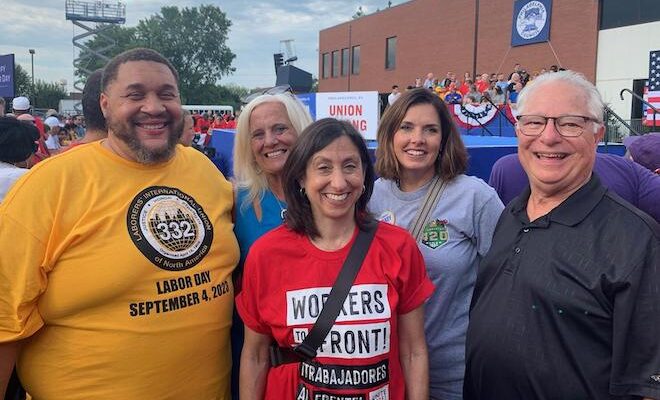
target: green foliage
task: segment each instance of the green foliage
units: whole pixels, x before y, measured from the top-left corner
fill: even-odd
[[[31,89],[31,77],[29,73],[22,68],[19,64],[15,64],[14,76],[15,84],[16,96],[30,96],[32,92]]]
[[[38,79],[35,83],[33,102],[33,108],[49,109],[50,108],[57,109],[59,105],[60,100],[66,97],[67,93],[58,83],[46,82]]]
[[[198,7],[182,7],[170,6],[162,7],[160,13],[140,21],[136,27],[128,28],[117,26],[105,31],[104,35],[116,42],[116,47],[106,54],[110,57],[128,49],[138,47],[147,47],[156,50],[170,60],[179,73],[182,102],[190,104],[220,104],[222,100],[233,98],[232,90],[219,88],[215,85],[221,78],[235,72],[231,65],[235,57],[226,43],[231,22],[218,6],[202,5]],[[100,49],[108,44],[108,40],[99,35],[85,43],[89,48]],[[89,63],[88,70],[94,70],[103,66],[104,62],[96,59]],[[85,60],[92,53],[82,50],[79,59]],[[201,99],[209,100],[201,103]]]
[[[31,77],[29,73],[23,69],[20,65],[16,64],[14,77],[16,84],[16,96],[25,96],[29,98],[33,108],[53,108],[57,109],[59,105],[59,101],[67,96],[66,92],[58,83],[46,82],[42,80],[36,80],[34,90],[31,84]]]
[[[230,74],[233,70],[231,64],[235,56],[227,46],[226,41],[231,23],[219,7],[208,5],[203,5],[199,7],[185,8],[181,10],[177,7],[161,7],[161,15],[155,15],[148,19],[140,21],[137,28],[139,41],[160,52],[171,61],[179,73],[182,98],[187,101],[199,90],[210,85],[214,85],[222,76]]]
[[[212,84],[207,84],[200,86],[200,90],[194,93],[187,99],[186,104],[206,104],[215,105],[219,104],[224,105],[230,105],[234,107],[234,109],[240,109],[241,102],[241,98],[245,96],[249,93],[248,89],[235,84],[231,84],[223,86]]]
[[[112,43],[115,46],[102,51],[102,54],[110,58],[126,50],[140,46],[136,39],[137,33],[137,29],[134,27],[125,28],[118,25],[112,25],[103,30],[101,35],[96,35],[84,44],[88,47],[98,51],[108,46]],[[95,56],[89,50],[82,50],[76,60],[76,64],[85,69],[90,71],[94,71],[104,66],[106,61]],[[80,69],[76,69],[75,73],[79,80],[83,82],[87,79],[87,74]]]

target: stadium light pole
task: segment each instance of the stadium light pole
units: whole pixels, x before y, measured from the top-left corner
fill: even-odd
[[[29,49],[29,52],[31,56],[31,78],[32,84],[31,88],[32,94],[32,101],[34,104],[35,99],[35,95],[34,91],[35,91],[34,71],[34,59],[35,49]]]

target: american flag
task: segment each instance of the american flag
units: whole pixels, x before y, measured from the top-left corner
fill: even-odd
[[[656,109],[660,110],[660,50],[650,52],[648,87],[648,94],[645,93],[645,97],[649,103],[653,105]],[[652,108],[648,107],[646,109],[646,118],[644,121],[644,125],[650,126],[654,126],[654,113]],[[660,128],[660,113],[655,113],[655,126]]]

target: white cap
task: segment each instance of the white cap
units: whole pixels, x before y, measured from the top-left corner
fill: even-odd
[[[21,96],[13,99],[12,106],[13,110],[26,111],[30,109],[30,102],[28,98],[23,96]]]
[[[64,125],[59,121],[57,117],[52,116],[48,116],[44,121],[44,125],[45,124],[52,128],[52,127],[56,126],[63,127]]]

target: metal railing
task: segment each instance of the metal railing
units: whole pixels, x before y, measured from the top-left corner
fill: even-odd
[[[100,0],[94,1],[67,0],[65,6],[66,18],[69,20],[74,20],[95,22],[118,23],[125,23],[126,17],[126,5],[120,1],[114,2],[108,2]]]
[[[624,100],[623,95],[624,92],[630,93],[633,97],[641,102],[651,109],[653,112],[653,123],[652,127],[655,132],[656,128],[656,123],[658,120],[657,115],[660,111],[650,103],[647,101],[642,97],[630,90],[626,88],[625,88],[620,91],[620,92],[619,96],[621,100]],[[639,130],[642,131],[642,129]]]
[[[606,143],[621,143],[625,137],[630,136],[641,135],[645,130],[643,123],[643,119],[636,119],[624,120],[609,107],[605,105],[604,114],[604,119],[606,128],[605,133],[605,137],[604,139]]]

